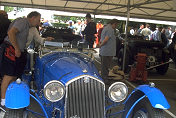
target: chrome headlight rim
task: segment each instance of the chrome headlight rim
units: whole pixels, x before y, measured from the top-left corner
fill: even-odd
[[[43,91],[44,95],[46,99],[52,102],[56,102],[60,100],[64,97],[65,93],[65,87],[60,81],[56,80],[51,80],[53,81],[50,81],[46,84],[45,85]],[[62,97],[60,97],[60,98],[56,100],[52,100],[47,97],[46,92],[46,87],[51,84],[53,83],[57,83],[61,85],[64,91]]]
[[[113,83],[109,88],[108,91],[108,95],[111,100],[115,102],[120,102],[126,99],[126,98],[128,94],[128,88],[125,83],[121,82],[117,82]],[[125,98],[124,96],[123,99],[119,100],[115,100],[111,97],[110,93],[111,95],[111,91],[114,86],[116,86],[117,85],[122,85],[124,88],[125,86],[126,92]]]

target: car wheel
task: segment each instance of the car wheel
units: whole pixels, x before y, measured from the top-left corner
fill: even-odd
[[[151,104],[147,98],[146,98],[142,100],[135,106],[135,107],[132,114],[132,118],[165,118],[164,113],[162,109],[158,109],[151,106]]]
[[[4,118],[28,118],[27,110],[26,112],[25,109],[8,109],[5,114]]]
[[[125,73],[129,73],[130,69],[129,65],[128,67],[129,63],[129,54],[127,50],[126,53],[125,62],[124,71]],[[117,59],[118,63],[118,64],[121,68],[122,70],[123,66],[123,60],[124,62],[123,55],[123,49],[121,49],[118,55],[118,61]]]
[[[167,72],[169,65],[170,64],[166,64],[158,67],[156,67],[157,73],[161,74],[162,75],[163,75]]]

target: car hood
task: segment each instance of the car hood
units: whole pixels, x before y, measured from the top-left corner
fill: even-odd
[[[59,52],[57,53],[49,54],[41,58],[40,60],[42,64],[43,68],[44,78],[44,83],[42,84],[46,84],[46,82],[53,80],[58,80],[65,84],[70,80],[76,77],[83,75],[89,75],[100,79],[100,77],[96,68],[93,63],[91,59],[78,53],[77,53]]]

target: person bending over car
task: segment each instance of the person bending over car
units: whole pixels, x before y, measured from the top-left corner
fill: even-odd
[[[8,28],[11,22],[10,21],[8,18],[8,14],[4,11],[2,10],[0,10],[0,46],[4,40],[4,39],[7,35]],[[0,61],[3,57],[3,55],[1,55],[3,52],[2,48],[1,50],[0,48]],[[1,73],[0,75],[0,79],[2,79]],[[0,67],[2,64],[2,62],[0,62]]]
[[[16,80],[19,76],[20,78],[24,70],[24,68],[26,64],[26,53],[27,55],[25,48],[27,41],[27,37],[29,32],[29,28],[32,27],[36,27],[40,22],[41,14],[35,11],[33,11],[27,15],[27,18],[19,18],[15,20],[10,24],[8,32],[8,36],[5,38],[3,43],[5,52],[4,51],[4,56],[3,60],[0,60],[1,61],[3,61],[2,67],[0,67],[4,69],[1,72],[2,76],[3,74],[3,79],[1,85],[1,108],[4,112],[5,106],[5,96],[6,90],[8,86],[11,82]]]
[[[115,32],[114,32],[117,26],[118,22],[118,20],[116,19],[112,19],[107,26],[106,25],[102,31],[101,35],[100,44],[97,45],[97,47],[100,47],[100,51],[101,63],[101,75],[104,80],[105,84],[109,84],[108,77],[110,65],[112,61],[113,56],[117,55],[116,54],[116,39]]]

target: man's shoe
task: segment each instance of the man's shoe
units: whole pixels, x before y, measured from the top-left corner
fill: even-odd
[[[4,106],[0,105],[0,111],[6,112],[7,108]]]

